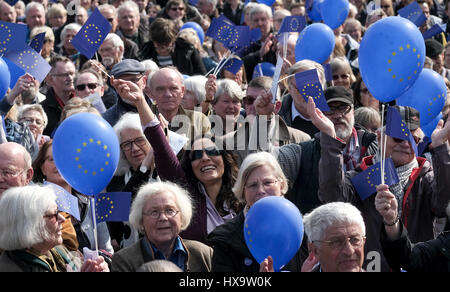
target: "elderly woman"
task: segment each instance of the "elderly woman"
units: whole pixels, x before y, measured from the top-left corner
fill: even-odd
[[[157,182],[153,183],[149,183],[141,187],[132,205],[130,215],[130,222],[134,228],[144,235],[140,240],[130,247],[121,250],[113,256],[111,271],[130,272],[135,271],[145,263],[154,260],[168,260],[174,263],[182,270],[186,272],[209,272],[211,268],[212,249],[202,243],[195,241],[182,239],[179,235],[182,230],[185,230],[190,223],[193,212],[191,199],[189,195],[186,191],[175,184],[168,182]]]
[[[118,167],[113,178],[107,187],[107,192],[131,192],[135,196],[140,186],[148,182],[157,180],[156,172],[154,172],[154,160],[153,151],[142,130],[138,114],[132,113],[125,113],[114,127],[114,130],[118,138],[120,145],[120,158]],[[110,222],[108,225],[115,249],[126,247],[136,242],[139,237],[138,232],[132,228],[128,222]]]
[[[354,114],[355,122],[355,128],[362,128],[372,133],[376,134],[377,130],[381,127],[381,119],[380,115],[377,110],[374,109],[369,107],[360,107],[355,110]]]
[[[155,153],[155,165],[161,179],[168,180],[183,185],[191,194],[194,200],[195,210],[191,224],[182,234],[182,238],[206,242],[206,236],[219,225],[234,217],[243,207],[232,194],[231,188],[234,184],[235,178],[238,170],[233,156],[227,151],[219,150],[209,138],[198,138],[193,141],[190,150],[185,151],[181,163],[170,146],[158,120],[146,102],[143,95],[139,93],[137,86],[133,83],[125,81],[117,81],[116,88],[128,87],[129,92],[121,91],[121,97],[133,102],[138,110],[141,121],[141,125],[145,126],[144,133],[147,139],[151,144]]]
[[[368,89],[361,77],[359,77],[357,81],[354,84],[353,93],[354,91],[355,108],[362,107],[362,106],[366,107],[370,107],[374,109],[378,112],[380,111],[380,104],[379,100],[375,99]]]
[[[39,147],[41,147],[45,142],[49,140],[50,137],[42,134],[48,122],[47,116],[45,112],[40,104],[32,104],[30,105],[24,105],[19,108],[18,121],[22,123],[26,123],[33,134],[33,136]]]
[[[359,210],[349,203],[337,202],[333,202],[318,207],[310,213],[305,215],[303,219],[305,232],[309,241],[308,246],[311,260],[321,263],[312,269],[313,272],[361,272],[364,259],[365,229],[365,223]]]
[[[205,86],[207,78],[202,75],[196,75],[188,78],[184,80],[185,92],[181,103],[184,109],[193,110],[201,105],[205,99],[205,93],[206,95]]]
[[[333,81],[333,86],[342,86],[347,88],[350,89],[353,84],[356,80],[349,62],[348,61],[345,56],[340,56],[332,59],[330,63]]]
[[[214,251],[212,263],[212,271],[221,272],[259,272],[260,266],[250,252],[245,242],[243,229],[244,227],[245,216],[254,203],[267,196],[284,196],[288,189],[288,182],[280,166],[274,156],[266,152],[259,152],[251,154],[245,158],[241,166],[233,191],[237,199],[246,204],[245,209],[230,221],[217,227],[213,232],[208,235],[208,243],[213,246]],[[307,256],[304,245],[297,253],[297,255],[286,265],[284,269],[295,271],[300,271],[301,264]]]
[[[76,48],[72,45],[71,41],[77,34],[81,28],[80,24],[75,23],[72,23],[65,25],[61,32],[61,42],[55,48],[55,53],[69,58],[74,64],[76,69],[79,70],[88,59],[88,58],[80,54]]]
[[[95,237],[97,235],[98,248],[107,252],[108,253],[113,253],[114,251],[112,247],[109,232],[106,223],[102,222],[97,224],[97,233],[95,236],[92,223],[92,212],[90,211],[89,198],[73,189],[61,175],[54,162],[52,146],[53,140],[50,140],[43,145],[40,150],[38,155],[34,161],[32,166],[34,171],[33,182],[38,183],[43,183],[45,182],[54,184],[65,190],[69,193],[77,197],[80,211],[81,221],[67,215],[63,215],[69,219],[72,223],[76,233],[76,238],[72,239],[72,231],[69,226],[64,226],[66,231],[63,237],[69,244],[76,244],[81,252],[85,246],[90,249],[95,249]]]
[[[57,209],[56,196],[51,189],[39,186],[28,186],[9,189],[4,193],[0,202],[0,249],[5,250],[0,257],[0,272],[55,272],[78,271],[86,272],[109,271],[107,264],[101,256],[94,260],[87,260],[83,262],[83,258],[80,252],[69,252],[62,244],[62,225],[65,220]]]

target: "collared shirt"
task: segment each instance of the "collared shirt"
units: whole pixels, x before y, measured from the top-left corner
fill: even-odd
[[[292,121],[294,121],[297,116],[298,116],[304,120],[307,121],[311,121],[311,119],[308,119],[303,116],[296,108],[294,102],[292,101],[291,107],[292,117]]]
[[[185,272],[185,264],[188,255],[182,244],[179,235],[175,241],[173,249],[169,259],[166,259],[164,253],[159,250],[156,246],[149,241],[147,237],[144,238],[144,252],[150,255],[153,254],[155,259],[169,260],[176,265]]]

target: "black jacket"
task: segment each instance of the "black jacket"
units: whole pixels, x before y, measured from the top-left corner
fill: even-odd
[[[194,46],[185,40],[178,37],[175,42],[175,46],[172,55],[172,61],[174,66],[182,73],[190,76],[195,75],[204,75],[207,73],[199,53],[197,49],[194,48]],[[144,60],[149,59],[153,60],[160,67],[158,60],[156,51],[154,47],[153,42],[149,41],[151,42],[146,43],[142,49],[140,59]]]
[[[54,131],[58,126],[60,121],[62,109],[58,102],[57,102],[53,88],[50,88],[46,94],[46,98],[41,104],[47,116],[48,120],[47,126],[45,128],[43,132],[44,135],[52,136],[52,135]]]

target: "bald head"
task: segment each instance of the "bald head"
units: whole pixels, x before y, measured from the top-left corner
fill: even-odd
[[[22,145],[12,142],[8,142],[6,143],[0,144],[0,196],[6,190],[12,187],[28,185],[32,178],[33,174],[33,170],[31,164],[32,160],[30,155],[27,151]]]

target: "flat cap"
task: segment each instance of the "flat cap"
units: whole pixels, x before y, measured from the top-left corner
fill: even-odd
[[[434,39],[428,39],[425,41],[426,49],[426,56],[432,58],[434,58],[443,52],[444,48],[444,46],[439,42]]]
[[[354,101],[352,90],[346,88],[342,86],[333,86],[328,88],[327,88],[324,93],[326,99],[328,104],[332,102],[337,101],[352,105],[353,105]]]
[[[144,73],[145,71],[145,67],[139,61],[132,59],[124,59],[124,60],[114,66],[109,74],[116,78],[126,74],[139,75]]]

